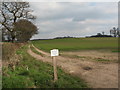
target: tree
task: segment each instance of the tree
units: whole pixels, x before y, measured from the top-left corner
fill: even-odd
[[[113,35],[114,37],[118,37],[116,36],[120,37],[120,32],[119,28],[112,27],[114,28],[110,30],[110,35]]]
[[[101,36],[102,34],[101,33],[97,33],[97,36]]]
[[[115,38],[117,35],[117,31],[115,27],[113,27],[113,32]]]
[[[103,36],[105,32],[103,30],[102,34]]]
[[[117,29],[117,34],[119,38],[120,36],[120,31],[118,27]]]
[[[16,40],[20,42],[25,42],[29,40],[33,35],[38,33],[38,30],[36,26],[31,22],[27,20],[23,19],[21,20],[17,21],[19,22],[14,23],[14,30],[16,33]]]
[[[31,19],[35,19],[35,15],[34,17],[30,12],[31,12],[29,9],[30,6],[28,2],[2,2],[1,5],[2,5],[0,9],[0,14],[1,12],[0,17],[0,23],[3,27],[4,28],[6,29],[7,33],[9,33],[8,36],[9,36],[11,41],[14,42],[14,41],[16,37],[15,33],[16,33],[13,28],[14,24],[15,23],[20,19],[27,19],[27,20]]]

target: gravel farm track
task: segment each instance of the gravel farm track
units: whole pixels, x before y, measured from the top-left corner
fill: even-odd
[[[63,69],[65,71],[71,74],[81,78],[92,88],[118,88],[118,53],[116,52],[117,53],[108,52],[104,52],[104,53],[99,51],[93,50],[89,50],[91,51],[85,51],[67,52],[61,52],[61,55],[57,57],[56,56],[57,64],[57,65]],[[28,53],[32,56],[38,60],[42,60],[44,62],[50,62],[48,63],[52,64],[52,59],[50,55],[50,53],[45,52],[37,48],[33,45],[30,46],[35,48],[34,49],[44,55],[41,56],[41,55],[34,52],[30,49],[30,47],[29,45]],[[101,61],[96,61],[97,59],[100,60],[110,60],[108,61],[103,62]]]

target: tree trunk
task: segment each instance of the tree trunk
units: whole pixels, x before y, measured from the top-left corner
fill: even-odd
[[[11,33],[11,41],[13,44],[15,40],[15,36],[13,30]]]

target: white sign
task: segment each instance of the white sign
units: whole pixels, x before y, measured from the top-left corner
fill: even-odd
[[[51,50],[51,56],[59,56],[59,50],[58,49],[55,49]]]

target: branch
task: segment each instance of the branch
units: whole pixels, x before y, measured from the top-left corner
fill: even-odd
[[[6,5],[6,3],[10,4],[8,2],[4,3],[3,1],[3,7],[5,7],[10,13],[14,13],[14,10],[9,10],[11,9],[7,6],[9,5]]]
[[[1,13],[4,19],[3,23],[2,21],[1,24],[2,24],[6,22],[7,21],[5,15],[3,11],[1,9]]]

